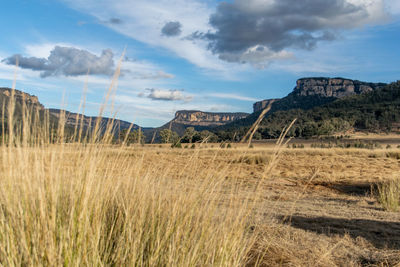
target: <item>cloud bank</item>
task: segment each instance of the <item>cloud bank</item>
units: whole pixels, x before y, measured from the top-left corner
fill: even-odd
[[[209,48],[223,60],[230,62],[244,62],[258,63],[271,59],[286,58],[290,55],[286,52],[282,53],[286,49],[301,49],[310,50],[316,47],[319,42],[335,40],[340,31],[359,27],[385,19],[384,6],[382,0],[306,0],[302,1],[284,0],[236,0],[232,2],[221,2],[218,6],[215,13],[210,16],[210,23],[215,32],[197,33],[193,37],[209,40]]]
[[[247,63],[258,68],[266,67],[271,62],[293,58],[299,50],[312,50],[321,43],[335,40],[349,30],[379,23],[388,19],[388,9],[398,6],[397,0],[254,0],[209,1],[197,0],[155,0],[151,1],[143,0],[135,0],[135,6],[128,0],[63,0],[80,11],[88,13],[99,19],[113,17],[122,19],[124,23],[106,25],[116,31],[139,41],[153,46],[162,47],[193,64],[204,69],[210,70],[214,73],[245,69],[242,65],[233,66],[228,63]],[[164,38],[173,36],[182,36],[182,38]]]
[[[75,76],[84,75],[88,73],[98,75],[112,75],[114,65],[113,56],[113,52],[109,49],[104,50],[100,56],[96,56],[88,51],[71,47],[55,46],[48,58],[29,57],[25,57],[19,54],[16,54],[1,61],[10,65],[15,65],[18,60],[19,67],[41,72],[40,76],[43,78],[51,76]]]

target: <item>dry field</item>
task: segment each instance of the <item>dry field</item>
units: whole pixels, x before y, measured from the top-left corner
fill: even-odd
[[[23,124],[13,122],[14,106],[12,97],[7,109],[9,130],[2,133],[0,149],[0,266],[395,266],[400,264],[400,211],[388,211],[399,207],[394,200],[399,200],[400,182],[385,191],[384,182],[400,178],[400,149],[393,147],[389,149],[319,149],[307,147],[302,149],[289,148],[285,145],[257,144],[252,148],[236,144],[229,148],[220,148],[219,144],[197,144],[195,148],[173,148],[169,145],[112,145],[112,126],[101,132],[98,124],[88,136],[76,129],[73,137],[69,139],[64,135],[64,124],[61,118],[57,132],[50,130],[48,121],[40,119],[39,115],[24,107],[22,116]],[[379,200],[378,195],[387,197]]]
[[[0,265],[5,266],[59,266],[205,266],[394,266],[400,263],[400,212],[385,211],[376,198],[376,183],[400,176],[399,149],[296,149],[259,144],[250,149],[243,145],[233,144],[231,148],[221,149],[218,144],[202,144],[193,149],[173,149],[166,145],[138,145],[128,146],[107,144],[105,140],[86,144],[25,144],[23,139],[14,146],[6,145],[0,146]]]
[[[175,149],[151,147],[142,148],[145,162],[149,165],[163,162],[171,164],[171,175],[178,170],[185,169],[187,160],[195,154],[197,172],[202,174],[205,170],[224,169],[224,174],[229,186],[237,186],[235,196],[245,200],[256,191],[258,192],[250,199],[256,202],[255,211],[261,238],[256,243],[256,248],[267,249],[264,260],[264,265],[313,266],[392,266],[400,263],[400,212],[385,211],[377,200],[377,191],[376,184],[400,177],[400,149],[292,149],[283,148],[271,170],[269,165],[274,156],[274,146],[260,144],[251,149],[236,144],[230,149],[220,149],[217,144],[212,145],[208,144],[196,149]]]

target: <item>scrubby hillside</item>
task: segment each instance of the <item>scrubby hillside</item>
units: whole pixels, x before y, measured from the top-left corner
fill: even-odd
[[[291,130],[289,134],[297,137],[307,137],[311,136],[333,134],[350,130],[364,131],[369,132],[399,132],[400,124],[400,82],[396,82],[360,95],[354,95],[341,98],[330,98],[315,96],[297,96],[292,94],[276,103],[261,124],[256,137],[263,138],[274,138],[278,137],[283,127],[295,118],[297,118],[297,122]],[[230,137],[229,131],[243,134],[258,116],[259,112],[251,115],[244,120],[241,120],[229,125],[217,132],[220,137],[225,138]]]

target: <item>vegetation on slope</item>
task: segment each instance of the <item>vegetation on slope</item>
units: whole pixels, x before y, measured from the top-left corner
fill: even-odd
[[[289,132],[289,136],[300,137],[308,137],[322,135],[329,135],[337,133],[342,133],[349,130],[354,130],[370,132],[387,132],[399,130],[400,123],[400,82],[395,82],[369,93],[344,98],[335,100],[330,99],[324,100],[330,103],[312,107],[314,102],[314,104],[321,103],[318,99],[313,98],[306,101],[304,107],[301,103],[309,97],[303,97],[303,100],[295,100],[292,96],[274,104],[272,109],[267,117],[263,120],[255,137],[262,138],[278,138],[283,127],[288,124],[295,118],[297,118],[296,123]],[[222,140],[231,139],[234,133],[239,137],[247,132],[248,126],[247,124],[257,117],[256,113],[245,119],[226,126],[227,127],[218,129],[217,134]],[[288,109],[284,106],[292,108]]]

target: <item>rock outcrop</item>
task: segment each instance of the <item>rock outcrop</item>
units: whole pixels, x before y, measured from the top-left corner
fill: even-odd
[[[247,117],[250,114],[246,113],[220,113],[206,112],[191,110],[182,110],[176,112],[173,122],[186,125],[197,126],[218,126],[226,124],[230,122]]]
[[[324,104],[337,98],[341,98],[353,95],[357,95],[369,92],[385,86],[385,83],[372,83],[355,80],[340,78],[335,78],[315,77],[313,78],[304,78],[297,80],[296,85],[292,92],[287,97],[280,99],[269,99],[260,101],[253,104],[253,111],[256,112],[263,110],[272,100],[281,100],[274,104],[275,109],[308,108]],[[278,108],[275,106],[281,104]]]
[[[266,108],[270,103],[277,100],[278,99],[268,99],[260,101],[259,101],[253,104],[253,112],[257,112],[262,110]]]
[[[15,103],[18,105],[18,104],[22,104],[23,100],[27,106],[33,106],[38,109],[40,110],[44,110],[44,106],[40,103],[37,96],[31,95],[18,90],[14,90]],[[3,100],[5,105],[8,105],[9,101],[9,97],[10,97],[12,93],[12,89],[8,88],[0,88],[0,101],[3,102]]]
[[[304,78],[297,80],[297,84],[293,91],[294,94],[300,96],[312,96],[329,97],[340,98],[348,96],[361,94],[365,93],[370,92],[378,88],[385,86],[387,84],[381,83],[371,83],[341,78],[325,78]]]

